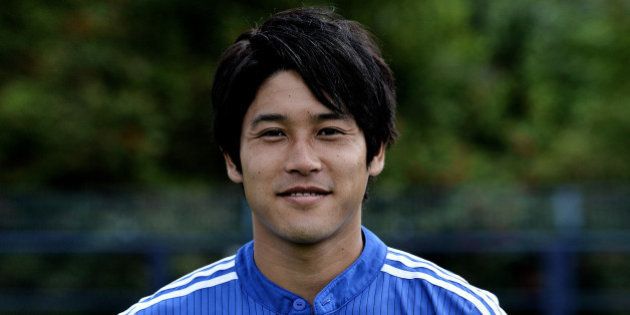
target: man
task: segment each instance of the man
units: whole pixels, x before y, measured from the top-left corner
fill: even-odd
[[[369,34],[358,24],[321,9],[296,9],[274,15],[259,27],[244,33],[225,52],[217,68],[212,96],[215,113],[215,137],[224,155],[229,179],[241,185],[252,212],[253,240],[238,250],[237,254],[192,272],[138,302],[122,314],[492,314],[504,314],[493,294],[471,286],[461,278],[427,261],[404,252],[386,247],[375,235],[361,225],[361,210],[370,177],[377,176],[384,168],[385,150],[396,138],[394,119],[395,97],[393,76]]]

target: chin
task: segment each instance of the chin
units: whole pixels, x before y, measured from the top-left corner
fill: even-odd
[[[318,228],[313,226],[308,226],[280,231],[279,236],[287,241],[295,244],[304,245],[313,245],[321,242],[326,239],[330,237],[333,233]]]

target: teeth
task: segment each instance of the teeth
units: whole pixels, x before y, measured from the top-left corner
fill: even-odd
[[[295,192],[290,194],[292,198],[293,197],[304,197],[315,196],[319,195],[318,193],[308,192]]]

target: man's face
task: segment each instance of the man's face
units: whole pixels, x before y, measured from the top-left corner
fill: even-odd
[[[361,207],[369,175],[377,176],[384,167],[384,153],[382,149],[370,163],[366,166],[366,144],[363,134],[352,117],[335,114],[317,100],[297,73],[293,71],[281,71],[267,79],[260,87],[244,118],[240,143],[241,173],[227,156],[226,159],[228,174],[232,181],[243,184],[246,197],[252,210],[256,237],[278,238],[296,244],[313,244],[360,226]]]

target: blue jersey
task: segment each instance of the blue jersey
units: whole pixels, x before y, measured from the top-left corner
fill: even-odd
[[[164,287],[152,295],[144,298],[121,314],[153,314],[157,315],[202,314],[268,315],[277,314],[467,314],[505,314],[494,295],[471,285],[460,277],[430,262],[405,252],[389,248],[369,230],[363,228],[364,248],[358,259],[320,291],[312,304],[299,296],[278,286],[265,277],[254,263],[253,241],[240,248],[235,256],[228,257],[193,272]]]

